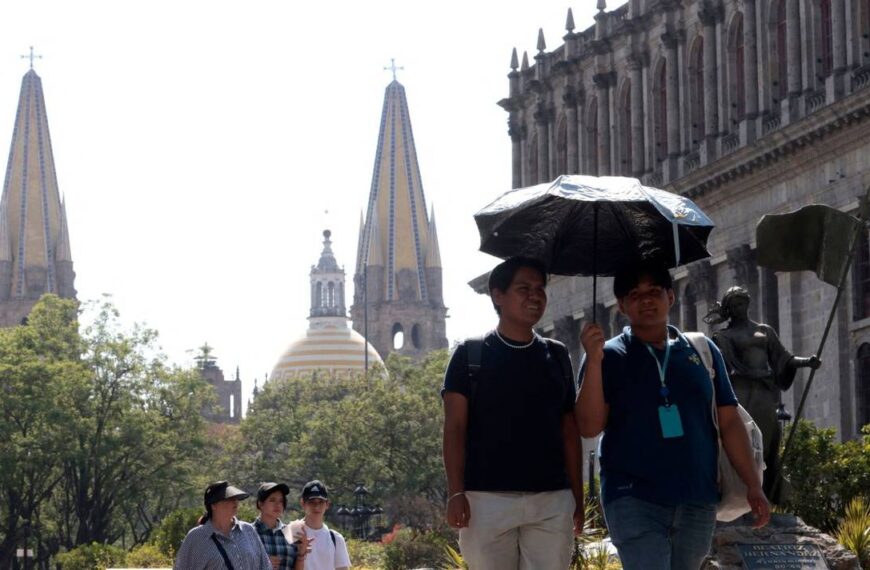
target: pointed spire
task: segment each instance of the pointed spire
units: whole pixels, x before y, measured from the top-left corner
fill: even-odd
[[[370,226],[369,231],[368,250],[365,257],[367,266],[384,266],[384,261],[383,254],[381,250],[380,235],[381,232],[378,219],[377,210],[375,209],[370,216]]]
[[[357,255],[356,262],[356,272],[358,275],[362,271],[364,259],[363,253],[365,229],[365,223],[362,208],[360,211],[360,222],[359,226]]]
[[[13,259],[12,254],[11,243],[9,235],[8,219],[6,203],[5,199],[0,200],[0,262],[5,261],[11,262]]]
[[[575,28],[575,24],[572,10],[569,6],[568,10],[566,24],[566,29],[570,34]]]
[[[323,249],[317,265],[317,269],[323,271],[338,271],[339,267],[332,251],[331,246],[331,231],[327,229],[322,232],[324,237],[323,244]]]
[[[441,268],[441,263],[440,248],[438,242],[435,217],[434,205],[432,206],[429,222],[429,242],[427,245],[426,259],[425,266],[428,268]]]
[[[545,52],[546,48],[546,43],[544,37],[543,29],[539,28],[538,36],[537,41],[537,45],[536,47],[539,53]]]
[[[523,58],[522,57],[521,71],[525,71],[529,69],[530,65],[529,64],[529,60],[527,51],[524,51]]]
[[[597,3],[597,8],[598,10],[603,12],[606,8],[606,0],[598,0]]]
[[[514,47],[512,51],[511,61],[510,63],[510,67],[513,71],[517,70],[519,66],[517,52],[516,48]]]
[[[70,242],[69,237],[67,216],[65,206],[65,198],[63,198],[61,202],[61,208],[60,227],[57,244],[55,252],[55,261],[72,261]]]
[[[240,381],[240,370],[238,365],[236,366],[235,375],[235,381]]]

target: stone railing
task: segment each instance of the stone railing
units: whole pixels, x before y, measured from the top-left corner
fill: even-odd
[[[740,140],[739,133],[729,133],[723,138],[722,143],[723,152],[727,152],[726,153],[734,151],[740,144]]]
[[[698,151],[695,151],[688,154],[684,157],[683,165],[684,175],[694,170],[700,166],[700,155]]]
[[[660,171],[656,171],[645,176],[644,183],[649,186],[656,187],[660,187],[662,183],[663,179],[663,175]]]
[[[766,119],[763,124],[763,134],[767,134],[776,130],[781,126],[781,118],[779,114],[773,115]]]
[[[870,65],[866,65],[854,71],[852,78],[852,90],[854,91],[865,87],[870,86]]]
[[[825,89],[819,89],[806,95],[806,112],[811,113],[825,104],[826,98],[826,93]]]

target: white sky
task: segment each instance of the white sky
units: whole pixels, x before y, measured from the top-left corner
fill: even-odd
[[[549,50],[561,45],[567,8],[572,6],[578,31],[593,25],[595,0],[438,0],[337,0],[330,2],[248,0],[244,2],[163,0],[135,1],[39,0],[4,4],[0,22],[0,157],[9,145],[21,79],[29,65],[18,57],[32,46],[45,57],[34,65],[42,78],[60,189],[66,197],[79,298],[85,300],[111,293],[125,320],[144,322],[160,331],[162,347],[174,362],[187,364],[204,340],[213,346],[228,377],[239,364],[247,392],[268,373],[286,346],[307,329],[310,268],[320,254],[323,228],[331,228],[336,256],[348,273],[347,298],[351,300],[359,217],[368,197],[384,91],[392,76],[382,69],[395,57],[407,95],[427,201],[436,209],[450,342],[492,327],[495,316],[487,300],[471,291],[466,282],[492,267],[496,259],[481,253],[472,214],[511,187],[510,148],[505,112],[495,103],[507,95],[511,48],[534,55],[538,27],[543,27]]]

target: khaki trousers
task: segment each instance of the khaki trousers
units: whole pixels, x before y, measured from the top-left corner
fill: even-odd
[[[459,536],[460,550],[470,570],[566,570],[570,563],[573,546],[573,516],[575,501],[570,489],[537,493],[501,493],[469,491],[465,493],[470,505],[469,527],[460,529]]]

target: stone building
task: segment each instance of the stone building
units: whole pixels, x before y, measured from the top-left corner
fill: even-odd
[[[212,353],[212,348],[206,343],[200,349],[200,354],[195,358],[201,375],[214,388],[217,401],[203,408],[202,415],[205,419],[215,423],[228,423],[237,424],[241,422],[243,402],[241,394],[242,384],[237,366],[234,379],[226,380],[222,369],[217,366],[216,359]]]
[[[269,380],[279,380],[297,377],[310,377],[314,374],[323,374],[333,377],[363,376],[366,370],[376,366],[384,367],[378,352],[358,333],[349,327],[345,299],[345,271],[337,262],[332,251],[331,230],[325,230],[322,252],[317,264],[312,266],[310,274],[311,286],[311,304],[308,329],[304,336],[292,342],[279,359],[269,376]]]
[[[823,203],[854,214],[870,180],[870,0],[631,0],[611,11],[599,0],[593,27],[577,32],[570,10],[562,45],[548,52],[541,30],[533,63],[513,52],[508,97],[499,103],[508,112],[514,188],[551,180],[561,174],[626,175],[690,197],[718,223],[708,245],[713,257],[675,270],[677,300],[671,320],[685,330],[708,330],[701,320],[710,305],[732,284],[744,284],[753,295],[752,317],[777,327],[785,345],[797,354],[808,355],[817,349],[836,290],[809,273],[772,273],[755,263],[755,227],[762,214],[787,212],[811,203]],[[853,437],[870,419],[870,246],[864,233],[850,283],[838,310],[806,408],[806,416],[821,426],[835,426],[843,437]],[[550,287],[550,304],[541,330],[567,343],[577,363],[581,327],[591,316],[591,278],[556,277]],[[599,280],[599,319],[609,334],[618,334],[623,324],[607,278]],[[784,395],[784,404],[793,411],[805,384],[806,372],[800,373],[793,389]],[[480,278],[471,284],[481,290]]]
[[[443,301],[441,262],[434,213],[428,215],[404,87],[395,78],[386,89],[367,211],[360,230],[356,270],[354,278],[355,291],[351,314],[354,329],[365,336],[382,356],[394,352],[418,358],[433,350],[447,347],[445,319],[448,313]]]
[[[32,68],[23,77],[0,205],[0,326],[11,326],[19,324],[25,319],[40,296],[46,293],[52,293],[64,298],[75,298],[76,294],[65,203],[59,193],[41,79]]]

